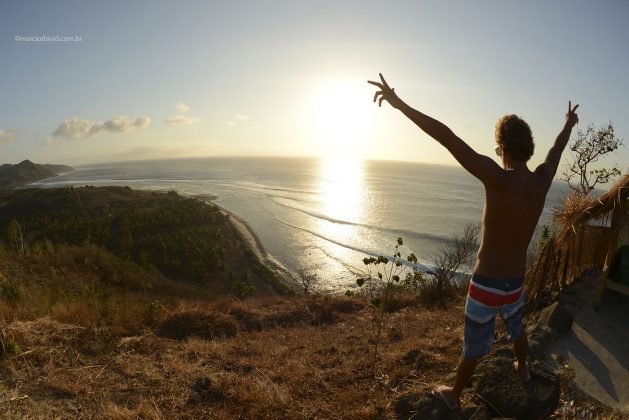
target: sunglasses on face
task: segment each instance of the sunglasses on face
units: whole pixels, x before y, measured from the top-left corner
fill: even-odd
[[[502,150],[501,146],[497,145],[495,148],[495,152],[497,155],[498,156],[502,156]]]

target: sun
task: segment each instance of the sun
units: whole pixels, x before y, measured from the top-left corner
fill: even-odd
[[[358,80],[339,80],[328,80],[317,83],[311,93],[306,114],[309,133],[319,148],[318,153],[325,156],[336,155],[362,155],[360,148],[366,144],[372,128],[373,114],[373,106],[371,94],[366,83],[362,83]]]

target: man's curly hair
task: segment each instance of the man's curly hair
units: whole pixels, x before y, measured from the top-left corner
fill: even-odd
[[[518,161],[527,162],[533,154],[534,150],[534,144],[530,126],[523,120],[514,114],[503,116],[496,124],[496,141],[511,158]]]

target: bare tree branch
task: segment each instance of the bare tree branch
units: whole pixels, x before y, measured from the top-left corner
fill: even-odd
[[[587,126],[585,130],[578,130],[576,136],[571,142],[569,147],[571,151],[570,155],[571,159],[562,172],[561,180],[567,181],[569,187],[573,190],[581,193],[587,195],[594,189],[596,185],[608,183],[615,177],[620,175],[621,173],[617,165],[610,168],[595,169],[591,169],[591,165],[595,163],[602,157],[613,152],[623,145],[623,139],[615,136],[613,124],[609,121],[608,125],[597,129],[591,124]],[[578,183],[574,181],[578,177]]]

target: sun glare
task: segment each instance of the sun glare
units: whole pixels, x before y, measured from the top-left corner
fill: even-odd
[[[366,143],[370,131],[373,118],[373,108],[369,98],[370,91],[356,80],[348,81],[337,80],[318,84],[312,93],[307,114],[309,130],[314,139],[321,147],[319,153],[324,156],[361,156],[360,147]]]
[[[333,157],[331,158],[321,159],[317,177],[317,188],[319,195],[319,204],[317,211],[321,213],[324,217],[312,219],[312,230],[319,232],[330,241],[321,241],[321,248],[327,254],[332,255],[344,261],[351,261],[356,258],[355,251],[338,244],[346,244],[355,245],[361,234],[357,225],[365,223],[368,188],[366,184],[364,162],[360,159],[344,157]]]
[[[321,196],[321,212],[335,222],[321,221],[318,230],[346,240],[355,235],[354,226],[350,223],[363,223],[365,200],[364,170],[362,161],[358,159],[337,157],[322,160],[319,175],[318,186]]]

